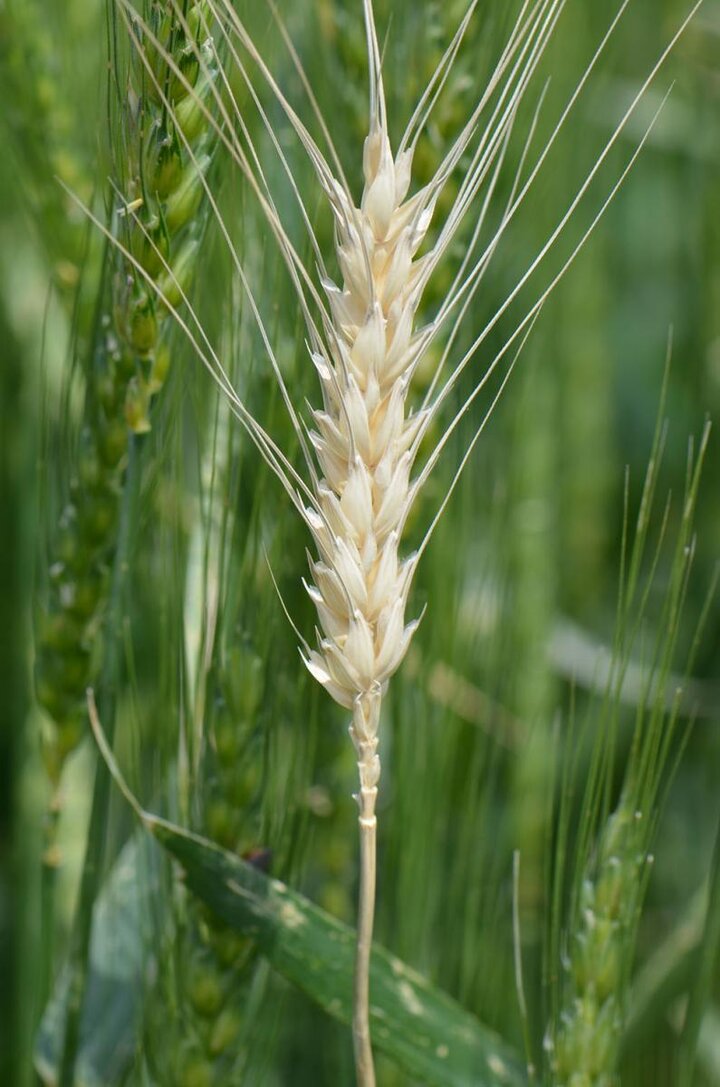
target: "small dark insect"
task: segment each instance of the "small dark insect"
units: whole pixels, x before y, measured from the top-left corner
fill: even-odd
[[[254,867],[269,875],[272,859],[272,850],[268,848],[257,847],[248,850],[242,854],[242,859],[246,861]]]

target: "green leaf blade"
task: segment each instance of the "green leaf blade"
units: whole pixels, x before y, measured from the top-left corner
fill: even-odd
[[[182,865],[189,888],[229,926],[253,939],[274,968],[339,1021],[350,1024],[355,931],[325,913],[306,898],[206,840],[162,820],[148,818],[148,827],[163,847]],[[521,1063],[507,1043],[415,971],[383,949],[374,946],[371,969],[371,1020],[374,1045],[399,1063],[410,1074],[435,1087],[518,1087],[527,1083]]]

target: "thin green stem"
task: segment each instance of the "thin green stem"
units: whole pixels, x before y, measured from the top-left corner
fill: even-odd
[[[89,958],[94,906],[101,883],[112,778],[105,760],[98,760],[96,769],[87,842],[80,886],[79,899],[70,965],[70,978],[64,1039],[58,1087],[73,1087],[76,1062],[79,1048],[83,1006],[89,967]],[[108,744],[112,745],[115,726],[115,702],[121,640],[122,608],[128,562],[128,551],[134,498],[139,478],[137,439],[131,435],[127,473],[123,491],[117,549],[114,558],[110,606],[106,625],[107,643],[103,673],[100,684],[101,715]]]
[[[375,1075],[370,1033],[369,1010],[370,966],[375,907],[376,883],[376,851],[377,821],[375,811],[380,773],[380,762],[377,753],[381,695],[378,689],[356,699],[350,732],[356,752],[360,786],[356,799],[359,807],[360,871],[352,1027],[357,1087],[375,1087]]]
[[[45,812],[45,819],[41,877],[41,909],[39,994],[37,994],[36,1006],[40,1015],[46,1004],[51,990],[54,973],[55,941],[55,907],[57,875],[60,864],[60,855],[57,840],[57,833],[61,808],[59,795],[55,792]]]

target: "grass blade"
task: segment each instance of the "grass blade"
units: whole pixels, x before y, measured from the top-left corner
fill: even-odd
[[[151,911],[159,890],[159,851],[150,840],[136,835],[127,844],[118,858],[96,904],[88,967],[88,976],[80,1026],[75,1078],[76,1087],[108,1087],[121,1082],[127,1071],[136,1047],[144,976],[149,967],[147,949],[152,936]],[[54,994],[45,1012],[35,1046],[35,1066],[43,1084],[57,1085],[70,993],[71,971],[66,968],[57,981]]]

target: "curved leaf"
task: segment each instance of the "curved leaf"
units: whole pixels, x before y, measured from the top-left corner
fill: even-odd
[[[189,888],[228,925],[253,939],[276,970],[296,985],[336,1019],[350,1024],[355,931],[324,912],[306,898],[216,845],[165,821],[144,814],[145,825],[182,866]],[[371,967],[371,1019],[374,1046],[389,1055],[410,1074],[435,1087],[520,1087],[527,1082],[519,1059],[504,1041],[447,995],[431,986],[427,980],[382,948],[374,946]]]

